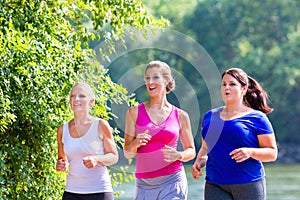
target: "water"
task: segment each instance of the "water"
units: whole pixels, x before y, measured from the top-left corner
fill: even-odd
[[[267,200],[300,200],[300,165],[279,165],[269,164],[265,166],[267,178]],[[203,200],[204,182],[204,178],[201,177],[199,180],[195,180],[191,177],[190,170],[190,166],[185,166],[186,171],[188,180],[189,188],[189,193],[188,200]],[[124,192],[115,200],[133,200],[134,196],[135,189],[134,182],[124,184],[117,190],[121,190]]]
[[[269,200],[299,200],[300,198],[300,165],[283,165],[279,166],[273,165],[267,165],[265,168],[267,176],[267,192],[268,196],[267,196]]]

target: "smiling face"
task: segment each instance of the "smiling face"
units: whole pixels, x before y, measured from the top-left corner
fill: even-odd
[[[158,96],[166,94],[166,79],[164,78],[162,73],[159,67],[150,67],[152,68],[148,68],[145,73],[145,77],[144,78],[147,89],[150,96]]]
[[[90,87],[88,87],[84,84],[80,83],[77,83],[72,89],[70,93],[70,105],[72,109],[74,112],[81,111],[88,111],[91,106],[92,106],[94,102],[94,98],[92,93],[90,89]]]
[[[243,97],[246,92],[247,88],[246,86],[242,86],[240,82],[239,84],[239,81],[229,74],[225,74],[222,79],[222,83],[221,92],[222,98],[226,105],[231,104],[232,104],[243,101]]]

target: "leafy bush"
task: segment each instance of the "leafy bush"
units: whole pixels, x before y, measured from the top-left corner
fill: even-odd
[[[93,84],[97,84],[96,92],[99,98],[93,112],[98,116],[108,119],[113,114],[109,112],[109,102],[119,102],[128,101],[125,89],[111,81],[106,71],[99,67],[99,63],[91,63],[94,52],[88,48],[88,42],[95,39],[109,41],[112,49],[114,43],[112,39],[121,39],[124,32],[124,26],[129,25],[135,28],[144,28],[150,26],[163,26],[164,21],[157,21],[142,10],[143,6],[140,1],[106,0],[102,1],[98,0],[90,1],[79,0],[71,1],[9,0],[0,0],[0,55],[1,59],[0,80],[0,163],[1,167],[0,184],[0,199],[57,199],[61,196],[64,185],[64,175],[55,172],[56,152],[56,129],[63,121],[68,120],[71,114],[68,105],[68,95],[72,86],[79,77],[84,78],[84,75],[79,76],[80,72],[86,72],[86,70],[97,70],[97,77],[90,80]],[[87,21],[94,25],[95,29],[91,29],[85,25]],[[110,39],[107,35],[115,36]]]

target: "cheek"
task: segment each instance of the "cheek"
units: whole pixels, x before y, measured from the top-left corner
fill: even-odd
[[[168,83],[168,81],[162,78],[159,80],[159,82],[160,84],[166,86]]]
[[[226,89],[227,88],[223,87],[220,89],[220,93],[223,95],[225,95]]]

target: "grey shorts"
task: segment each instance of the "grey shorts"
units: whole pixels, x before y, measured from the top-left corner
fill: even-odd
[[[186,200],[187,198],[188,190],[186,174],[183,168],[181,171],[174,174],[169,175],[157,178],[147,178],[145,179],[141,178],[137,178],[136,181],[136,189],[135,200]]]

